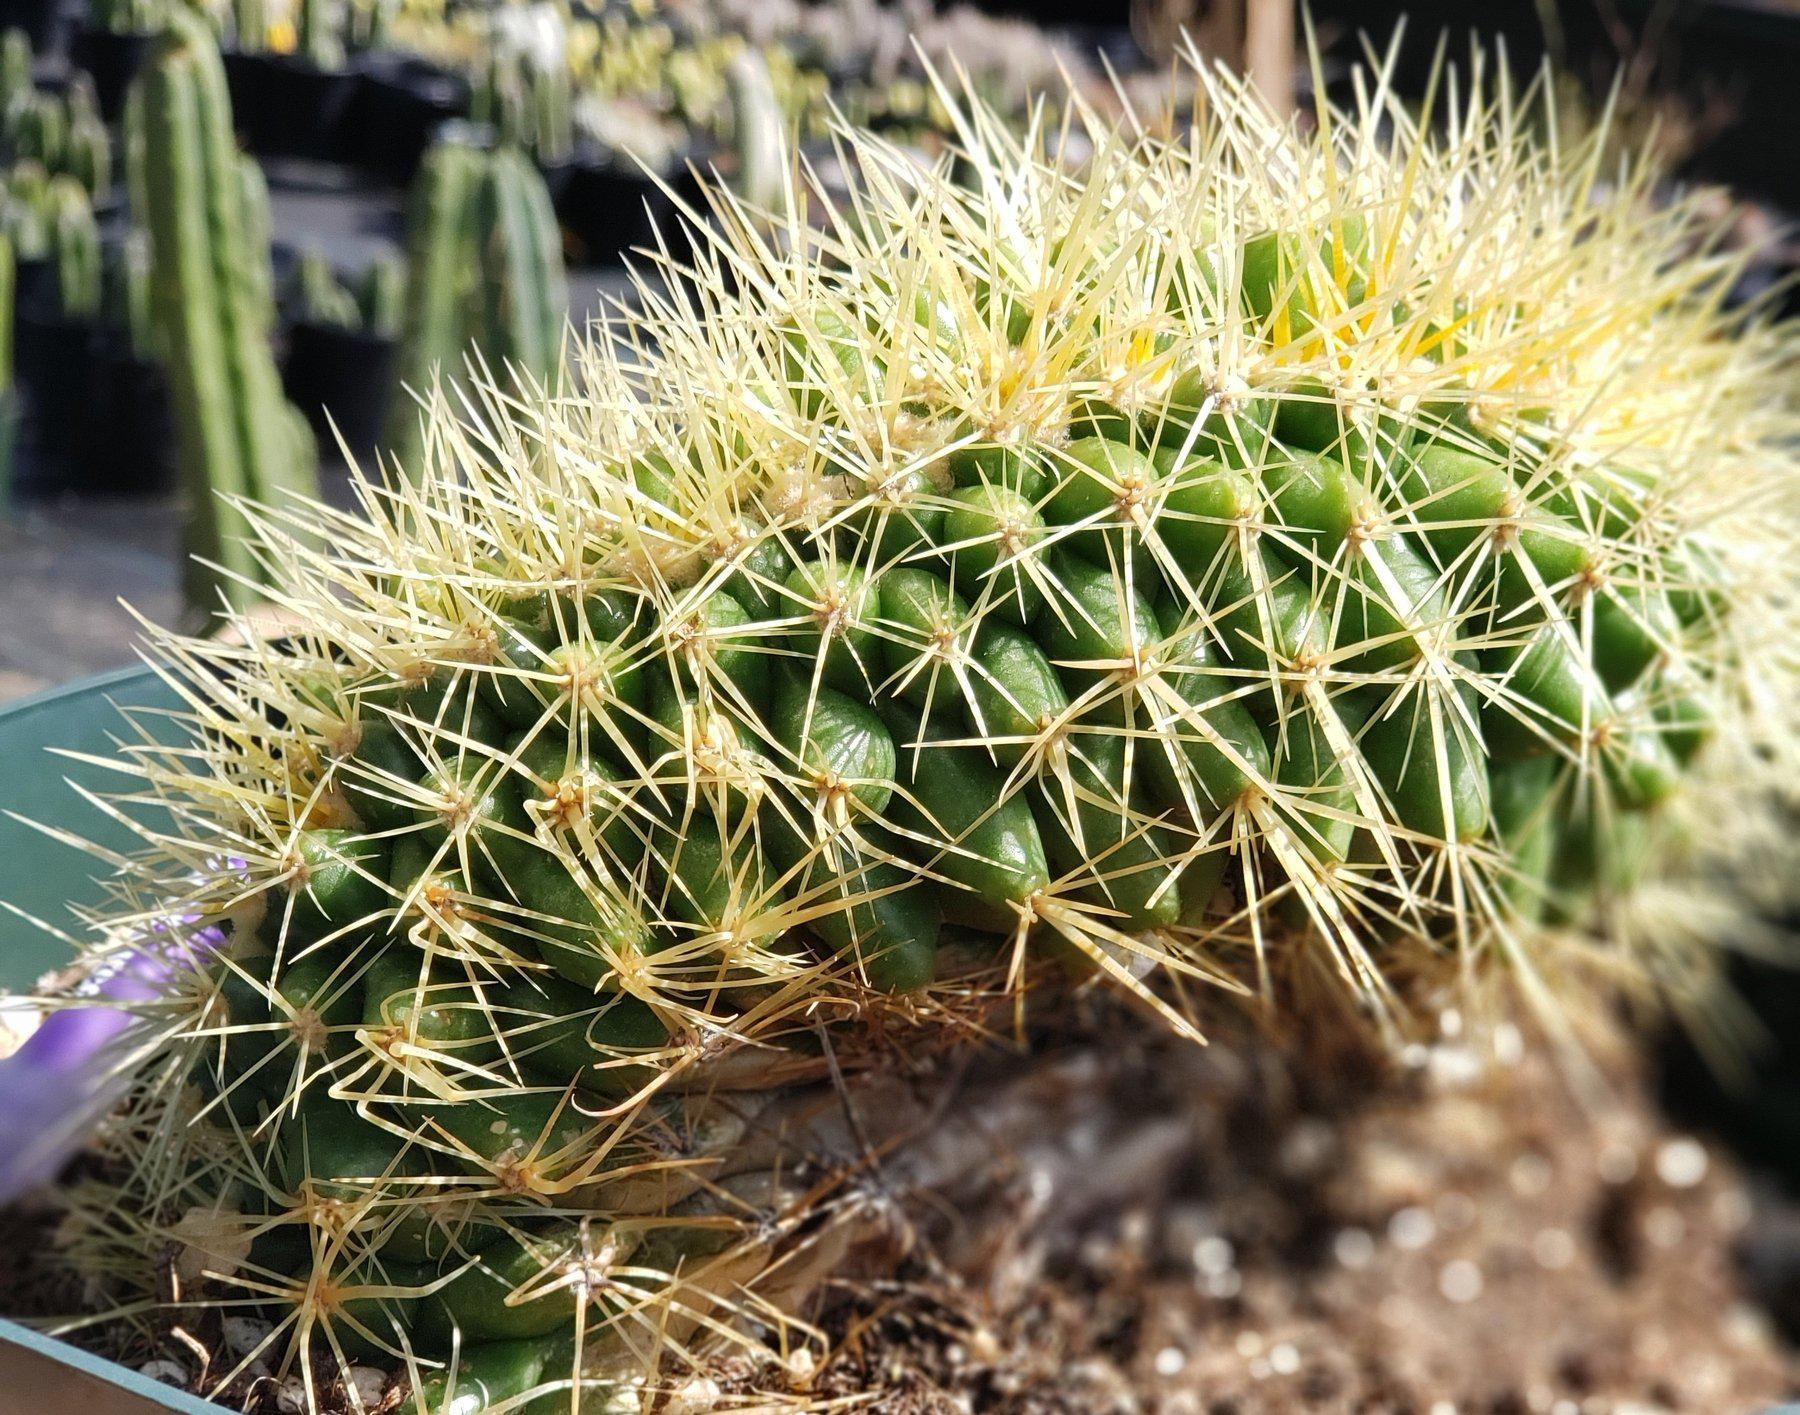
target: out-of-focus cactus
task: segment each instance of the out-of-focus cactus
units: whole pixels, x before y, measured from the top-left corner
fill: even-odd
[[[405,271],[403,261],[396,255],[377,256],[365,271],[357,293],[363,328],[377,338],[392,339],[397,337],[402,323],[405,300]]]
[[[68,132],[68,115],[64,102],[57,96],[48,92],[34,91],[20,98],[6,116],[7,137],[14,161],[35,161],[52,173],[63,169]]]
[[[336,68],[343,63],[344,49],[342,37],[342,10],[336,0],[299,0],[297,36],[300,55],[320,69]]]
[[[493,151],[456,137],[435,145],[415,182],[409,203],[406,314],[400,373],[402,387],[422,393],[440,375],[454,384],[472,351],[497,370],[507,365],[530,376],[543,376],[555,362],[569,303],[555,215],[541,177],[524,155],[506,146]],[[389,446],[404,464],[416,448],[420,410],[402,395],[391,418]]]
[[[48,197],[49,175],[41,165],[33,160],[13,163],[6,180],[6,224],[16,260],[35,260],[43,258],[49,250]]]
[[[17,100],[29,93],[33,86],[33,55],[29,37],[24,31],[9,28],[0,39],[0,112],[4,112]]]
[[[782,114],[774,91],[767,63],[756,52],[747,50],[733,58],[728,71],[731,102],[733,143],[738,159],[736,190],[751,206],[770,210],[782,194],[787,150]]]
[[[89,0],[88,13],[90,21],[98,27],[115,34],[146,34],[155,32],[162,18],[162,5],[159,0]]]
[[[86,191],[80,183],[67,175],[51,178],[47,188],[49,253],[55,265],[59,308],[65,319],[92,320],[100,310],[100,232]]]
[[[197,15],[174,13],[143,74],[146,221],[153,243],[153,301],[181,437],[189,502],[188,547],[207,562],[188,582],[189,602],[199,606],[217,589],[236,603],[251,598],[262,568],[243,540],[249,524],[230,496],[280,501],[287,495],[312,495],[317,489],[310,449],[299,437],[300,418],[285,403],[271,345],[266,299],[268,251],[253,239],[242,166],[236,150],[224,74],[213,38]]]
[[[339,278],[327,259],[317,251],[308,251],[301,256],[294,269],[291,302],[293,317],[306,323],[344,329],[354,329],[360,325],[360,313],[355,298]]]
[[[232,0],[231,7],[233,36],[237,50],[244,53],[261,53],[267,49],[269,40],[269,18],[266,0]]]
[[[260,165],[249,154],[239,154],[236,160],[235,169],[245,248],[260,255],[251,261],[246,275],[251,287],[255,317],[266,334],[272,336],[277,324],[277,312],[273,273],[268,256],[272,242],[272,220],[267,182]]]
[[[61,169],[78,180],[93,198],[97,199],[107,191],[112,179],[112,144],[106,125],[101,115],[91,82],[86,75],[78,75],[71,83],[67,100],[67,132]]]
[[[140,230],[130,230],[121,239],[104,244],[101,254],[101,317],[103,322],[124,334],[132,355],[141,360],[153,358],[154,328],[150,276],[150,248],[148,236]]]
[[[11,396],[14,380],[14,330],[16,311],[16,269],[12,239],[0,229],[0,403]],[[4,501],[7,466],[0,462],[0,501]]]

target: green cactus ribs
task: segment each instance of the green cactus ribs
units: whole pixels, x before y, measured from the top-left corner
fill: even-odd
[[[1177,143],[1086,115],[1087,166],[1071,168],[967,99],[959,157],[931,167],[864,132],[841,134],[860,175],[853,209],[769,231],[767,212],[722,193],[706,239],[536,379],[471,370],[432,391],[473,310],[505,332],[518,365],[550,359],[541,210],[517,153],[444,143],[420,179],[405,321],[425,416],[396,476],[359,482],[356,515],[292,507],[245,513],[295,633],[234,647],[159,634],[156,647],[191,706],[192,742],[128,752],[139,795],[168,802],[180,830],[148,840],[130,911],[230,927],[133,1082],[91,1213],[70,1219],[71,1250],[129,1303],[161,1291],[140,1253],[177,1250],[210,1275],[183,1296],[268,1321],[267,1360],[298,1372],[356,1360],[409,1368],[427,1409],[458,1409],[455,1383],[510,1401],[578,1372],[618,1397],[734,1344],[808,1344],[784,1275],[868,1156],[861,1144],[802,1148],[794,1085],[853,1086],[1000,1026],[1028,1029],[1069,991],[1103,985],[1189,1036],[1234,998],[1401,1031],[1420,996],[1488,1005],[1511,988],[1554,1005],[1598,984],[1643,993],[1708,972],[1718,894],[1792,758],[1794,679],[1780,486],[1794,471],[1787,423],[1766,389],[1780,334],[1720,315],[1711,268],[1687,262],[1693,210],[1643,204],[1631,180],[1594,199],[1597,152],[1522,149],[1527,113],[1478,90],[1445,126],[1338,114],[1316,135],[1276,128],[1248,95],[1209,77],[1199,126]]]
[[[250,180],[235,150],[223,71],[211,34],[197,18],[176,10],[139,80],[133,106],[141,145],[143,214],[153,245],[151,293],[154,318],[170,379],[189,501],[186,545],[195,562],[187,593],[190,603],[203,605],[216,592],[247,603],[265,571],[248,546],[249,523],[237,498],[268,500],[317,495],[313,447],[302,417],[283,400],[271,344],[273,313],[260,177]]]

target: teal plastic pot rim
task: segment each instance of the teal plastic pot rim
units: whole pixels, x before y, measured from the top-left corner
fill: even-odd
[[[0,1402],[12,1410],[79,1411],[84,1415],[138,1415],[161,1411],[182,1412],[186,1415],[219,1415],[221,1407],[161,1383],[121,1365],[10,1320],[0,1319],[0,1389],[6,1391]]]
[[[117,770],[55,754],[59,749],[105,758],[115,751],[115,739],[137,737],[157,721],[146,713],[179,707],[175,694],[148,667],[132,667],[99,675],[0,706],[0,992],[29,993],[43,974],[67,964],[71,955],[66,936],[82,937],[84,929],[71,906],[99,906],[107,898],[102,880],[109,868],[95,857],[25,822],[63,831],[118,852],[132,849],[136,839],[130,831],[81,797],[77,787],[102,795],[128,790],[132,779]],[[173,740],[180,734],[172,722],[167,735]],[[123,714],[135,710],[137,726]]]

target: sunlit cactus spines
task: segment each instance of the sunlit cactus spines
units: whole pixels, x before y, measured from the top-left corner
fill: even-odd
[[[858,178],[843,207],[798,200],[799,168],[772,213],[721,195],[702,243],[647,266],[635,298],[543,383],[500,369],[437,398],[406,474],[360,484],[358,510],[242,508],[287,637],[154,643],[185,703],[186,744],[129,748],[136,795],[168,806],[122,874],[113,949],[156,921],[229,933],[147,1017],[132,1088],[64,1230],[97,1301],[146,1320],[224,1312],[270,1323],[256,1358],[328,1403],[342,1362],[393,1366],[413,1408],[475,1410],[543,1387],[541,1410],[611,1408],[734,1347],[812,1347],[806,1302],[824,1267],[815,1220],[869,1138],[828,1139],[838,1103],[807,1111],[794,1088],[930,1055],[1047,1015],[1074,989],[1121,989],[1150,1025],[1201,1035],[1212,1009],[1258,1002],[1299,1023],[1327,989],[1398,1037],[1420,997],[1523,997],[1549,1014],[1593,985],[1687,995],[1749,923],[1720,884],[1736,863],[1772,859],[1794,755],[1794,433],[1785,333],[1723,304],[1733,271],[1688,207],[1591,141],[1563,150],[1533,101],[1473,85],[1425,122],[1367,78],[1357,107],[1284,126],[1232,81],[1202,72],[1198,124],[1172,144],[1070,107],[1092,159],[1064,168],[1068,133],[1018,135],[952,91],[962,150],[933,167],[871,135],[839,135]]]

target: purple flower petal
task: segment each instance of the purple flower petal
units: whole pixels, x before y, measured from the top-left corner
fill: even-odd
[[[77,996],[93,999],[95,1005],[65,1007],[50,1015],[13,1055],[0,1061],[0,1204],[9,1203],[31,1189],[52,1181],[118,1100],[130,1077],[114,1061],[138,1018],[131,1006],[160,998],[173,978],[198,966],[226,941],[219,929],[207,928],[167,937],[120,955],[117,962],[84,979]],[[167,934],[170,924],[151,928],[151,935]]]

